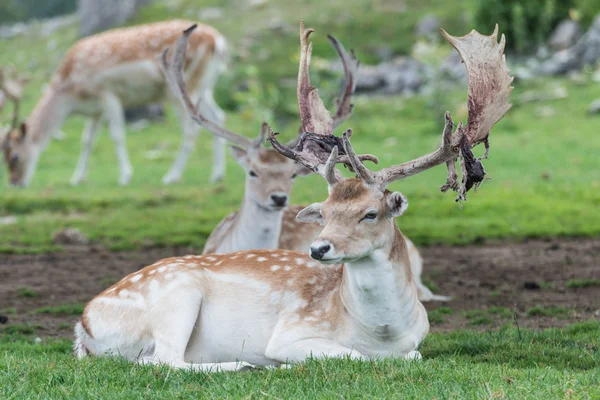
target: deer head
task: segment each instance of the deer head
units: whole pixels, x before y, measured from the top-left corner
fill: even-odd
[[[24,145],[27,128],[26,124],[20,123],[19,116],[19,107],[23,92],[24,85],[29,81],[28,77],[17,75],[15,69],[10,66],[5,68],[0,68],[0,112],[1,114],[5,102],[9,101],[13,103],[13,112],[10,126],[7,130],[0,127],[0,148],[3,154],[4,160],[9,170],[9,179],[12,185],[22,181],[26,168]]]
[[[280,210],[287,205],[288,199],[295,177],[309,175],[311,170],[274,150],[265,147],[265,136],[273,134],[267,122],[263,122],[259,136],[252,140],[245,136],[228,130],[216,124],[209,117],[202,103],[194,105],[188,94],[183,77],[183,65],[188,39],[196,26],[195,25],[184,31],[178,40],[170,56],[171,50],[167,49],[163,54],[161,65],[172,92],[178,97],[193,120],[216,135],[225,139],[232,143],[231,149],[234,156],[246,173],[245,197],[267,210]],[[338,108],[333,119],[323,107],[324,114],[301,118],[303,123],[299,131],[316,130],[315,126],[306,124],[307,120],[319,124],[318,118],[325,118],[325,128],[329,132],[352,114],[350,99],[356,85],[355,75],[358,63],[354,55],[348,54],[340,43],[334,37],[329,38],[339,55],[345,70],[345,83],[337,102]],[[298,80],[298,97],[301,116],[314,110],[304,108],[306,103],[299,101],[305,98],[307,90],[316,93],[316,89],[310,87],[310,80],[308,76],[308,66],[310,62],[310,46],[306,40],[308,36],[302,39],[303,42]],[[304,146],[307,140],[299,135],[285,146]],[[339,162],[347,162],[347,159],[342,157]],[[369,159],[376,160],[372,155]]]
[[[497,42],[497,25],[492,36],[484,36],[474,31],[461,38],[452,37],[442,30],[443,35],[459,52],[465,62],[469,76],[468,104],[469,110],[469,122],[464,126],[460,123],[455,132],[450,114],[446,112],[446,122],[442,137],[442,145],[437,151],[410,161],[374,172],[365,167],[360,157],[356,155],[350,143],[352,131],[347,129],[340,138],[329,141],[328,133],[305,138],[308,143],[302,148],[290,149],[278,143],[275,134],[270,132],[269,139],[277,151],[301,163],[326,179],[329,186],[329,197],[325,202],[312,204],[297,215],[298,220],[306,222],[318,222],[325,227],[311,247],[311,257],[326,263],[338,263],[356,260],[387,246],[392,251],[396,238],[394,217],[401,216],[408,206],[407,198],[401,193],[388,191],[387,186],[391,183],[444,163],[448,166],[448,180],[442,191],[452,188],[460,191],[457,200],[464,199],[469,188],[483,179],[484,173],[480,160],[474,158],[471,148],[481,142],[488,144],[488,138],[491,128],[509,111],[508,96],[512,89],[503,53],[505,38]],[[307,121],[305,126],[328,127],[327,118],[321,110],[322,104],[318,96],[302,89],[304,108],[311,111],[303,114]],[[330,143],[340,141],[352,170],[356,172],[356,178],[344,179],[336,168],[335,160],[339,160],[339,146],[334,145],[327,160],[322,162],[325,149],[318,141],[324,137]],[[461,160],[462,183],[459,189],[456,181],[455,162],[459,156]]]

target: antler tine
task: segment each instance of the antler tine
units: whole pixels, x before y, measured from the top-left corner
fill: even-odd
[[[186,49],[189,37],[197,26],[195,23],[190,28],[186,29],[176,41],[171,60],[169,62],[169,48],[165,49],[162,55],[160,64],[171,91],[177,96],[184,108],[192,119],[212,133],[229,141],[243,148],[248,148],[252,146],[252,141],[247,137],[228,130],[218,125],[207,118],[200,112],[196,108],[191,100],[187,91],[183,75],[183,71]]]
[[[508,98],[512,90],[511,84],[513,80],[509,73],[503,52],[505,41],[503,34],[500,43],[497,42],[498,25],[491,36],[484,36],[474,30],[464,37],[452,37],[442,29],[442,35],[460,54],[467,69],[469,79],[468,100],[468,122],[466,126],[459,124],[453,134],[454,124],[449,113],[446,113],[442,144],[437,151],[408,162],[381,170],[376,175],[378,184],[383,187],[396,180],[402,179],[443,163],[447,164],[448,176],[446,184],[441,187],[442,192],[451,189],[459,191],[456,201],[466,200],[466,193],[471,187],[476,186],[485,178],[485,172],[480,160],[474,157],[471,148],[481,142],[486,143],[486,156],[489,150],[488,137],[491,129],[506,113],[511,107]],[[458,186],[455,162],[459,156],[463,181]]]
[[[312,44],[309,40],[310,34],[314,32],[314,29],[308,29],[304,30],[304,21],[300,21],[300,35],[301,49],[297,88],[297,97],[301,122],[302,132],[313,132],[319,134],[326,135],[331,133],[333,129],[333,121],[330,115],[318,94],[318,90],[311,84],[309,70],[312,52]]]
[[[350,142],[350,138],[352,135],[352,130],[348,129],[343,133],[342,137],[344,147],[348,158],[353,170],[355,171],[358,177],[365,181],[365,183],[370,184],[375,183],[375,175],[367,168],[364,165],[354,151],[352,146]]]
[[[360,63],[356,57],[353,50],[349,54],[342,45],[335,37],[328,35],[328,38],[337,52],[343,65],[345,78],[343,87],[340,95],[336,100],[337,110],[333,118],[333,129],[337,128],[341,123],[351,116],[353,109],[353,104],[351,104],[351,97],[355,90],[357,82],[356,77],[358,69]]]
[[[341,180],[341,175],[336,168],[336,159],[337,161],[339,151],[337,146],[334,146],[330,155],[325,165],[324,170],[323,176],[331,188],[333,186]]]

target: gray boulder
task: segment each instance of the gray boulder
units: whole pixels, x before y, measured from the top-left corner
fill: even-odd
[[[581,31],[580,27],[578,23],[570,19],[567,19],[560,22],[558,26],[556,27],[552,33],[548,43],[551,48],[555,50],[563,50],[568,48],[575,44],[581,36]]]

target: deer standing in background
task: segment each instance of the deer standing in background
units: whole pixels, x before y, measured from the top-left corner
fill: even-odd
[[[456,129],[448,113],[440,147],[436,152],[373,173],[366,168],[350,144],[351,129],[340,138],[319,132],[328,130],[333,121],[308,78],[308,57],[300,58],[301,67],[305,72],[299,84],[301,119],[304,132],[297,147],[292,149],[280,144],[269,128],[269,139],[276,150],[322,176],[328,182],[329,196],[325,202],[312,204],[298,214],[299,221],[320,223],[324,228],[311,245],[310,255],[316,262],[299,252],[280,250],[252,250],[226,254],[176,257],[163,260],[129,275],[97,296],[86,306],[81,321],[75,325],[75,352],[78,357],[112,355],[143,363],[162,364],[199,371],[235,371],[254,365],[273,366],[303,361],[308,357],[349,357],[362,360],[382,357],[419,358],[418,347],[429,329],[426,311],[419,300],[410,267],[405,240],[394,220],[407,209],[407,199],[399,192],[392,192],[386,188],[393,182],[446,162],[450,180],[456,180],[454,164],[460,156],[463,175],[459,195],[464,197],[468,180],[474,178],[470,159],[472,146],[486,140],[492,127],[509,110],[508,96],[512,89],[503,54],[504,35],[498,45],[496,29],[490,37],[473,31],[462,38],[443,35],[459,52],[466,65],[469,78],[469,123]],[[342,157],[358,175],[346,180],[335,167]],[[186,38],[183,34],[174,52],[174,66],[183,61]],[[302,32],[302,46],[307,45],[311,29]]]
[[[171,98],[159,64],[159,58],[165,48],[172,45],[182,30],[190,26],[192,21],[172,20],[110,31],[82,39],[71,47],[34,110],[16,134],[7,136],[0,140],[10,172],[10,184],[20,186],[28,186],[33,175],[39,158],[46,147],[52,134],[60,128],[70,114],[80,114],[88,117],[82,138],[82,145],[78,163],[71,180],[74,185],[81,183],[86,177],[89,157],[102,121],[106,121],[116,148],[120,171],[119,184],[128,185],[133,173],[125,142],[124,108],[167,99],[175,106],[182,127],[183,139],[172,167],[162,180],[166,184],[176,182],[180,179],[190,154],[195,144],[198,128],[187,116],[177,100]],[[220,72],[224,65],[227,53],[226,39],[212,27],[201,25],[190,38],[187,56],[185,60],[185,78],[194,98],[201,98],[205,112],[215,120],[222,122],[225,115],[213,100],[213,90]],[[218,181],[225,175],[224,141],[218,137],[214,137],[214,160],[211,181]]]
[[[174,95],[180,98],[184,107],[195,121],[218,137],[223,138],[234,144],[231,148],[234,156],[246,173],[245,192],[240,210],[228,215],[214,228],[205,245],[203,254],[226,253],[243,250],[262,249],[282,249],[306,252],[313,240],[323,228],[315,224],[305,224],[297,220],[296,216],[305,206],[295,206],[287,207],[289,195],[296,177],[309,175],[312,171],[297,163],[264,146],[264,141],[268,128],[266,123],[262,124],[259,136],[252,141],[245,136],[225,129],[197,111],[189,97],[186,87],[177,83],[184,82],[176,64],[170,67],[165,53],[162,64],[163,70],[172,88],[178,88]],[[351,98],[356,86],[356,73],[359,63],[353,53],[348,53],[337,39],[329,35],[330,41],[338,54],[342,63],[345,75],[344,85],[339,96],[331,130],[335,129],[352,114]],[[418,249],[411,241],[407,239],[408,251],[414,276],[421,301],[449,301],[450,297],[433,294],[422,282],[421,278],[423,261]],[[306,57],[308,46],[304,46],[302,57]],[[298,141],[299,137],[291,141],[288,145],[295,145]],[[368,157],[372,161],[377,162],[377,157]],[[299,105],[302,93],[298,92]],[[301,68],[299,75],[300,80],[303,72]],[[340,162],[348,161],[342,158]]]

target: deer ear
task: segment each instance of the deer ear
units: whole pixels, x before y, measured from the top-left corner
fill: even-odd
[[[20,129],[19,127],[21,137],[25,137],[26,133],[27,133],[28,127],[26,123],[24,122],[20,124]]]
[[[246,150],[236,146],[230,146],[231,151],[234,157],[241,166],[245,168],[246,166],[246,158],[248,154]]]
[[[397,217],[401,215],[405,212],[408,207],[408,202],[406,197],[402,193],[398,192],[394,192],[387,195],[386,200],[390,213],[392,217]]]
[[[296,163],[296,168],[295,172],[297,176],[306,176],[312,174],[312,171],[304,166],[304,165],[298,163],[297,165]]]
[[[322,207],[322,203],[314,203],[300,211],[296,217],[297,220],[301,222],[314,223],[314,222],[321,223],[323,222],[323,218],[321,212]]]

